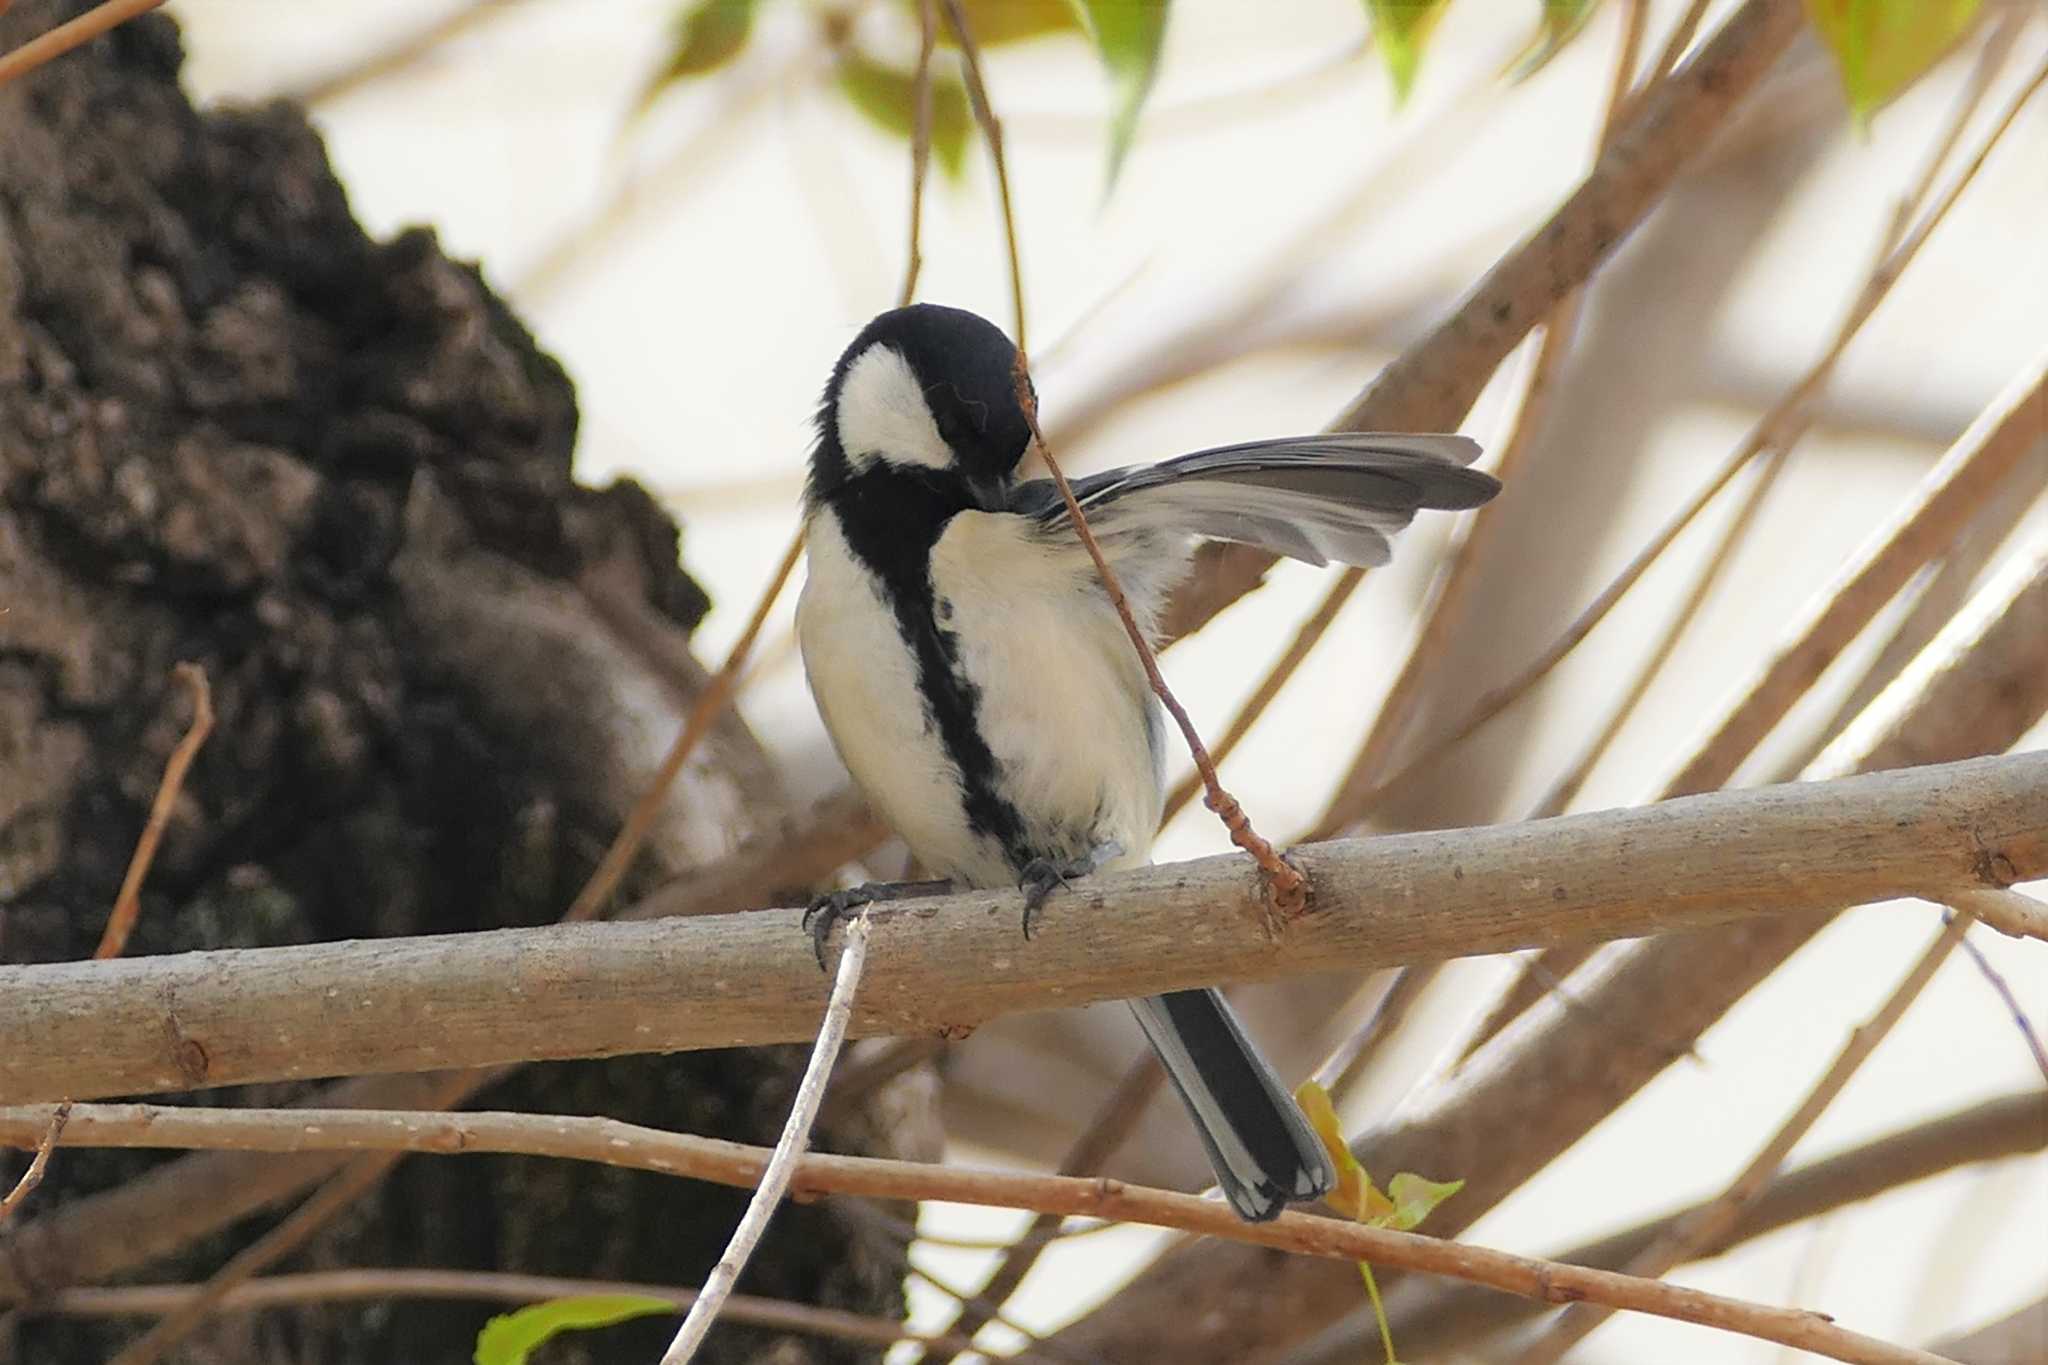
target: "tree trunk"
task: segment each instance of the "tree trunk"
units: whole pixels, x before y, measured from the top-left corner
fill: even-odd
[[[315,134],[292,106],[197,114],[176,85],[181,52],[171,22],[151,16],[0,89],[0,961],[83,958],[96,944],[168,753],[190,714],[170,666],[194,660],[210,680],[218,723],[173,811],[129,953],[537,924],[561,913],[653,769],[701,678],[679,646],[709,604],[677,564],[677,529],[637,485],[581,489],[570,478],[577,409],[569,380],[469,267],[450,262],[425,230],[374,243],[356,225]],[[412,1161],[293,1260],[295,1265],[490,1268],[695,1284],[712,1264],[744,1201],[738,1191],[566,1163],[465,1156]],[[529,1068],[478,1097],[480,1106],[587,1112],[752,1142],[773,1141],[803,1062],[800,1049],[766,1049]],[[488,1307],[403,1303],[224,1317],[186,1347],[183,1359],[245,1362],[465,1360]],[[741,723],[729,717],[678,782],[634,886],[688,869],[784,814],[770,764]],[[902,1312],[896,1253],[830,1203],[783,1210],[741,1289],[869,1312]],[[101,1361],[138,1326],[38,1318],[12,1317],[0,1354],[48,1365]],[[61,1149],[20,1222],[123,1181],[162,1157]],[[890,1133],[868,1112],[821,1131],[826,1148],[928,1156],[936,1133],[928,1102]],[[705,1360],[870,1360],[874,1350],[723,1327]],[[670,1324],[660,1321],[564,1340],[550,1361],[650,1358]],[[254,1218],[147,1271],[151,1280],[202,1278],[270,1221]],[[2,51],[87,7],[83,0],[25,0],[0,14]],[[289,1103],[304,1086],[201,1093],[200,1102]],[[54,1287],[63,1268],[16,1264],[28,1283]]]

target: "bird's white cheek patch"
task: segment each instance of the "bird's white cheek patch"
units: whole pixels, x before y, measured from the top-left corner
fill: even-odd
[[[838,395],[835,417],[840,440],[850,465],[857,471],[878,460],[943,469],[953,463],[952,453],[939,433],[914,371],[898,351],[878,344],[863,352],[849,367]]]

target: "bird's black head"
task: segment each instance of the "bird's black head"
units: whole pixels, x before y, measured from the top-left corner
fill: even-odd
[[[990,506],[1011,478],[1029,443],[1029,429],[1017,399],[1013,369],[1017,350],[999,328],[971,312],[923,303],[882,313],[862,330],[835,365],[818,413],[819,443],[813,459],[812,495],[822,497],[871,470],[908,475],[921,486],[963,496],[963,505]]]

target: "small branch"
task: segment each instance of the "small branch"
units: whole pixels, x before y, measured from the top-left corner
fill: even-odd
[[[1317,906],[1274,939],[1257,922],[1265,897],[1260,879],[1237,853],[1091,878],[1088,896],[1048,905],[1028,951],[1017,944],[1018,891],[983,889],[873,910],[894,931],[877,947],[876,980],[854,1011],[856,1035],[932,1035],[1014,1011],[1345,967],[1362,968],[1771,917],[2048,875],[2048,753],[2025,753],[1820,782],[1740,790],[1535,823],[1336,842],[1294,850],[1317,887]],[[0,1095],[49,1101],[377,1071],[419,1071],[571,1057],[808,1040],[814,1036],[823,987],[794,909],[632,923],[597,923],[177,954],[132,960],[0,966]]]
[[[270,1276],[243,1282],[215,1305],[216,1314],[311,1304],[377,1302],[399,1299],[448,1300],[526,1305],[558,1298],[591,1295],[627,1295],[667,1300],[681,1311],[695,1301],[697,1290],[675,1286],[485,1271],[406,1269],[355,1269]],[[964,1338],[915,1332],[893,1320],[766,1297],[732,1294],[725,1303],[722,1316],[731,1321],[827,1338],[885,1345],[905,1340],[944,1349],[967,1348]],[[202,1288],[186,1283],[64,1289],[26,1306],[27,1314],[72,1317],[158,1316],[178,1310]]]
[[[1014,319],[1014,338],[1020,357],[1027,349],[1025,303],[1020,254],[1001,126],[992,106],[984,81],[981,57],[962,0],[943,0],[949,25],[959,45],[963,59],[967,87],[973,111],[988,144],[997,185],[1006,241]]]
[[[192,1296],[110,1360],[109,1365],[151,1365],[196,1330],[231,1291],[301,1246],[383,1178],[403,1153],[381,1152],[352,1162],[329,1180],[279,1224],[237,1253]]]
[[[936,37],[936,18],[933,0],[918,0],[920,27],[920,48],[914,87],[914,115],[912,141],[912,172],[905,274],[898,301],[898,307],[908,306],[915,300],[918,280],[922,265],[921,234],[924,195],[931,150],[932,94],[931,69]]]
[[[596,918],[606,905],[654,826],[671,787],[687,760],[729,703],[753,645],[801,555],[803,538],[801,530],[794,536],[768,586],[764,589],[746,626],[716,674],[706,684],[647,790],[639,797],[626,822],[562,919],[573,922]]]
[[[152,863],[163,832],[193,760],[213,728],[215,721],[206,674],[198,665],[182,661],[173,667],[173,677],[185,686],[191,698],[193,713],[191,724],[170,755],[108,921],[93,957],[99,959],[119,957],[124,949],[139,913],[141,888]]]
[[[1459,1279],[1551,1303],[1589,1301],[1710,1326],[1869,1365],[1938,1365],[1940,1358],[1850,1332],[1817,1313],[1751,1304],[1678,1286],[1291,1211],[1268,1223],[1245,1223],[1220,1202],[1113,1181],[979,1170],[887,1160],[814,1154],[793,1159],[791,1188],[800,1194],[843,1193],[885,1199],[927,1199],[1141,1223],[1316,1257],[1396,1267]],[[122,1133],[136,1144],[153,1145],[205,1135],[216,1141],[231,1130],[241,1146],[285,1151],[308,1145],[342,1146],[392,1156],[404,1151],[452,1155],[498,1152],[564,1157],[751,1186],[762,1180],[780,1152],[587,1117],[498,1113],[449,1114],[91,1105],[77,1108],[74,1146]],[[11,1126],[23,1111],[5,1111],[0,1124]]]
[[[401,37],[388,46],[356,58],[318,78],[283,91],[278,96],[304,105],[314,105],[345,96],[363,87],[406,70],[449,41],[513,8],[506,0],[466,0],[461,6]]]
[[[1082,542],[1140,660],[1152,690],[1175,721],[1195,763],[1206,792],[1205,804],[1221,819],[1236,846],[1244,850],[1260,869],[1273,915],[1285,920],[1299,916],[1306,907],[1306,882],[1301,873],[1287,863],[1255,829],[1239,803],[1221,786],[1215,766],[1190,718],[1165,681],[1150,643],[1137,623],[1124,592],[1095,537],[1065,475],[1046,444],[1038,423],[1035,394],[1031,385],[1027,354],[1019,347],[1014,372],[1015,392],[1036,446],[1065,503],[1077,535]]]
[[[15,79],[125,22],[161,5],[165,0],[105,0],[101,5],[0,56],[0,86]]]
[[[869,918],[861,913],[848,924],[834,982],[812,1054],[797,1091],[788,1120],[762,1174],[761,1180],[723,1255],[712,1270],[670,1345],[661,1358],[661,1365],[685,1365],[693,1359],[787,1191],[810,1134],[832,1070],[845,1039],[853,1002],[866,962],[870,930]]]
[[[0,1202],[0,1228],[4,1228],[18,1209],[42,1182],[51,1155],[67,1123],[73,1107],[68,1100],[55,1106],[39,1139],[35,1144],[31,1161],[21,1177]]]
[[[1686,1217],[1628,1262],[1627,1273],[1660,1278],[1724,1239],[1858,1069],[1894,1027],[1963,938],[1972,918],[1965,913],[1953,916],[1872,1018],[1856,1030],[1807,1097],[1720,1195]],[[1597,1307],[1580,1306],[1567,1309],[1517,1360],[1517,1365],[1552,1365],[1611,1315]]]
[[[2037,1091],[1992,1100],[1876,1139],[1779,1175],[1745,1208],[1727,1234],[1701,1250],[1702,1257],[1715,1256],[1760,1237],[1959,1167],[2038,1153],[2048,1147],[2048,1099]],[[1542,1311],[1541,1305],[1443,1281],[1410,1281],[1389,1297],[1389,1315],[1395,1338],[1417,1359],[1451,1354],[1488,1335],[1511,1328]],[[1706,1208],[1702,1203],[1556,1254],[1554,1260],[1617,1269]],[[1317,1352],[1312,1365],[1350,1365],[1358,1356],[1341,1341],[1332,1341],[1330,1352]]]
[[[1960,889],[1946,894],[1940,898],[1954,909],[1979,920],[2000,933],[2010,936],[2048,941],[2048,905],[2025,894],[2006,888]]]

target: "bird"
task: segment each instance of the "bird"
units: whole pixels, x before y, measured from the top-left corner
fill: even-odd
[[[795,612],[798,641],[813,696],[835,749],[866,798],[936,881],[870,883],[821,895],[806,914],[822,967],[831,926],[860,905],[955,888],[1023,888],[1027,936],[1037,907],[1075,877],[1147,864],[1163,808],[1167,730],[1143,667],[1054,483],[1017,477],[1033,435],[1016,379],[1017,350],[999,327],[969,311],[925,302],[884,312],[863,327],[834,365],[820,401],[803,503],[808,574]],[[1141,627],[1151,635],[1201,540],[1245,543],[1313,564],[1384,564],[1392,537],[1420,510],[1476,508],[1499,491],[1495,478],[1469,467],[1479,448],[1465,436],[1328,433],[1239,443],[1075,479],[1070,486]],[[1330,1155],[1218,990],[1189,989],[1129,1002],[1196,1127],[1225,1199],[1242,1219],[1261,1222],[1330,1191],[1336,1178]]]

